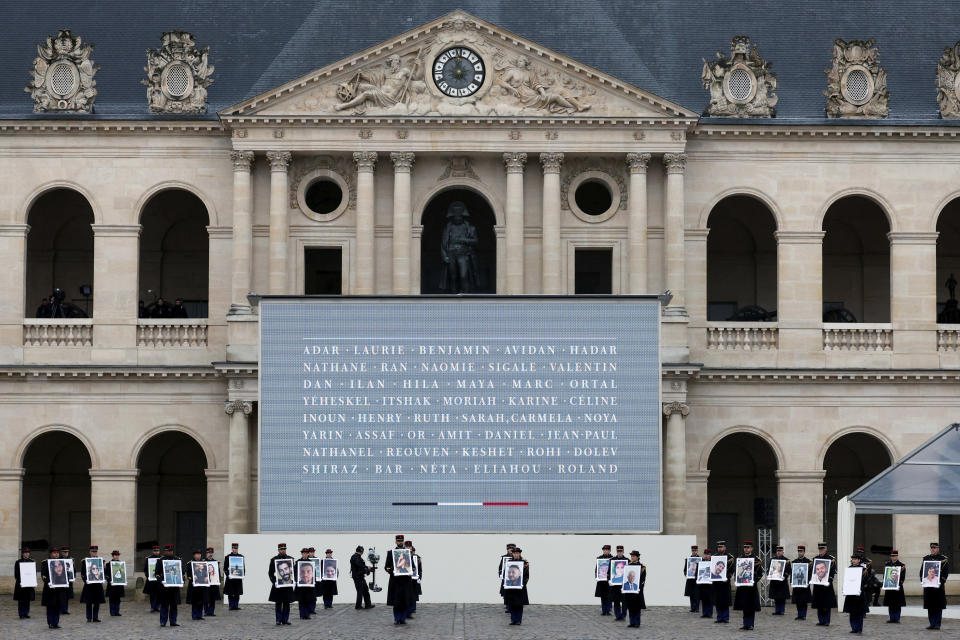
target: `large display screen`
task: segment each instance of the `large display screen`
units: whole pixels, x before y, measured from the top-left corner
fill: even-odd
[[[661,529],[661,433],[658,299],[640,297],[556,298],[520,297],[328,298],[264,298],[260,305],[260,531],[574,532],[655,532]]]

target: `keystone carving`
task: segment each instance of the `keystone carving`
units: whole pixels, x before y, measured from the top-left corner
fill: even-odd
[[[878,52],[873,39],[845,42],[841,39],[837,39],[834,44],[832,68],[825,70],[828,80],[828,87],[824,94],[827,98],[826,113],[829,118],[885,118],[888,114],[889,93],[886,87],[886,71],[877,63]]]
[[[941,117],[947,119],[953,119],[960,118],[960,79],[958,75],[960,71],[960,41],[951,47],[946,47],[938,63],[937,74],[937,96]]]
[[[703,115],[709,116],[738,117],[774,117],[778,96],[773,92],[777,87],[776,74],[770,70],[772,64],[760,57],[757,47],[750,48],[750,39],[745,36],[735,36],[731,43],[731,55],[729,59],[720,52],[716,52],[717,60],[711,61],[703,60],[702,80],[704,88],[710,90],[710,101]]]
[[[56,37],[50,36],[46,38],[45,43],[37,45],[38,57],[33,61],[32,78],[30,84],[24,88],[34,99],[34,112],[62,111],[87,113],[92,112],[97,91],[93,77],[100,68],[90,58],[94,45],[90,43],[84,44],[79,36],[73,36],[70,30],[60,30]]]
[[[206,111],[207,87],[214,82],[212,76],[215,67],[208,62],[209,47],[196,48],[193,35],[184,31],[173,31],[162,34],[162,44],[159,50],[147,49],[147,65],[144,69],[148,76],[140,82],[146,86],[149,108],[152,113],[202,113]]]

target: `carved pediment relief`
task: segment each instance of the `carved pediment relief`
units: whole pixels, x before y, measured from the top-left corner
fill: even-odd
[[[886,118],[888,113],[889,92],[886,87],[886,70],[877,62],[878,50],[873,39],[844,41],[838,38],[834,43],[832,67],[825,70],[828,80],[828,88],[824,93],[827,99],[826,113],[829,118]]]
[[[369,50],[223,111],[223,115],[294,116],[315,115],[360,116],[555,117],[562,116],[654,118],[693,118],[697,115],[675,104],[589,68],[464,13],[456,12]]]

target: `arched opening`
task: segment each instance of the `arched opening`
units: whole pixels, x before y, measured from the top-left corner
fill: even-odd
[[[469,215],[466,221],[475,228],[477,241],[472,262],[476,272],[476,282],[470,293],[496,293],[496,253],[495,216],[487,200],[473,190],[461,188],[444,191],[432,198],[425,208],[421,219],[423,227],[421,242],[421,294],[456,293],[444,285],[445,275],[451,271],[444,262],[441,249],[443,233],[448,221],[447,216],[451,204],[458,201],[464,204]]]
[[[139,297],[145,304],[138,315],[159,318],[206,318],[208,314],[209,239],[206,227],[209,223],[209,216],[205,206],[197,196],[187,190],[174,188],[159,192],[151,198],[144,207],[141,218]],[[177,299],[182,300],[182,305],[174,305]]]
[[[960,197],[948,203],[943,209],[938,217],[936,229],[938,233],[936,249],[936,262],[937,322],[945,324],[960,324],[960,306],[956,297],[957,282],[960,281]]]
[[[707,240],[707,283],[708,321],[770,321],[776,319],[777,296],[777,249],[775,237],[776,223],[774,216],[764,203],[750,196],[734,195],[723,199],[712,209],[708,218],[709,234]]]
[[[90,317],[93,312],[94,241],[92,225],[95,220],[92,208],[86,198],[77,191],[66,188],[58,188],[46,192],[34,201],[27,214],[27,222],[30,227],[27,240],[26,289],[25,317]]]
[[[206,521],[207,499],[205,471],[207,462],[203,449],[191,436],[179,431],[164,431],[149,439],[143,446],[138,456],[137,466],[139,470],[137,493],[137,527],[136,534],[138,563],[148,554],[153,544],[174,544],[178,555],[188,558],[192,549],[206,547]]]
[[[709,540],[726,539],[731,549],[736,549],[742,540],[756,538],[758,528],[776,529],[777,525],[777,458],[771,446],[759,436],[749,433],[733,433],[720,440],[711,452],[708,461],[708,530]]]
[[[75,436],[64,431],[49,431],[35,438],[26,449],[23,459],[24,476],[21,503],[22,542],[28,547],[45,550],[51,546],[68,545],[79,552],[72,555],[79,555],[89,546],[91,531],[91,457],[85,445]]]
[[[890,230],[888,220],[882,209],[873,201],[863,196],[847,196],[833,203],[826,212],[823,223],[824,236],[823,243],[823,322],[836,322],[887,323],[890,319],[890,253],[887,235]]]
[[[865,433],[851,433],[841,437],[831,444],[824,457],[824,469],[826,473],[824,480],[824,535],[830,549],[836,549],[837,558],[854,551],[836,548],[837,501],[861,486],[890,465],[892,461],[885,445],[875,436]],[[855,519],[854,546],[864,546],[868,552],[875,547],[889,550],[892,546],[892,515],[868,515],[858,514]]]

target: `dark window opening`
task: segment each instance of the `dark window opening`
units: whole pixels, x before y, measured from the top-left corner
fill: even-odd
[[[307,187],[304,197],[306,205],[314,212],[320,214],[328,214],[333,212],[341,205],[343,198],[343,193],[341,188],[335,181],[322,179],[314,182]]]
[[[597,216],[604,214],[609,210],[612,204],[612,195],[608,186],[604,182],[593,180],[582,182],[575,191],[575,200],[577,205],[582,212],[588,215]]]
[[[575,254],[575,294],[612,294],[612,249],[576,249]]]
[[[338,248],[306,248],[304,258],[304,294],[309,295],[342,295],[342,249]]]

